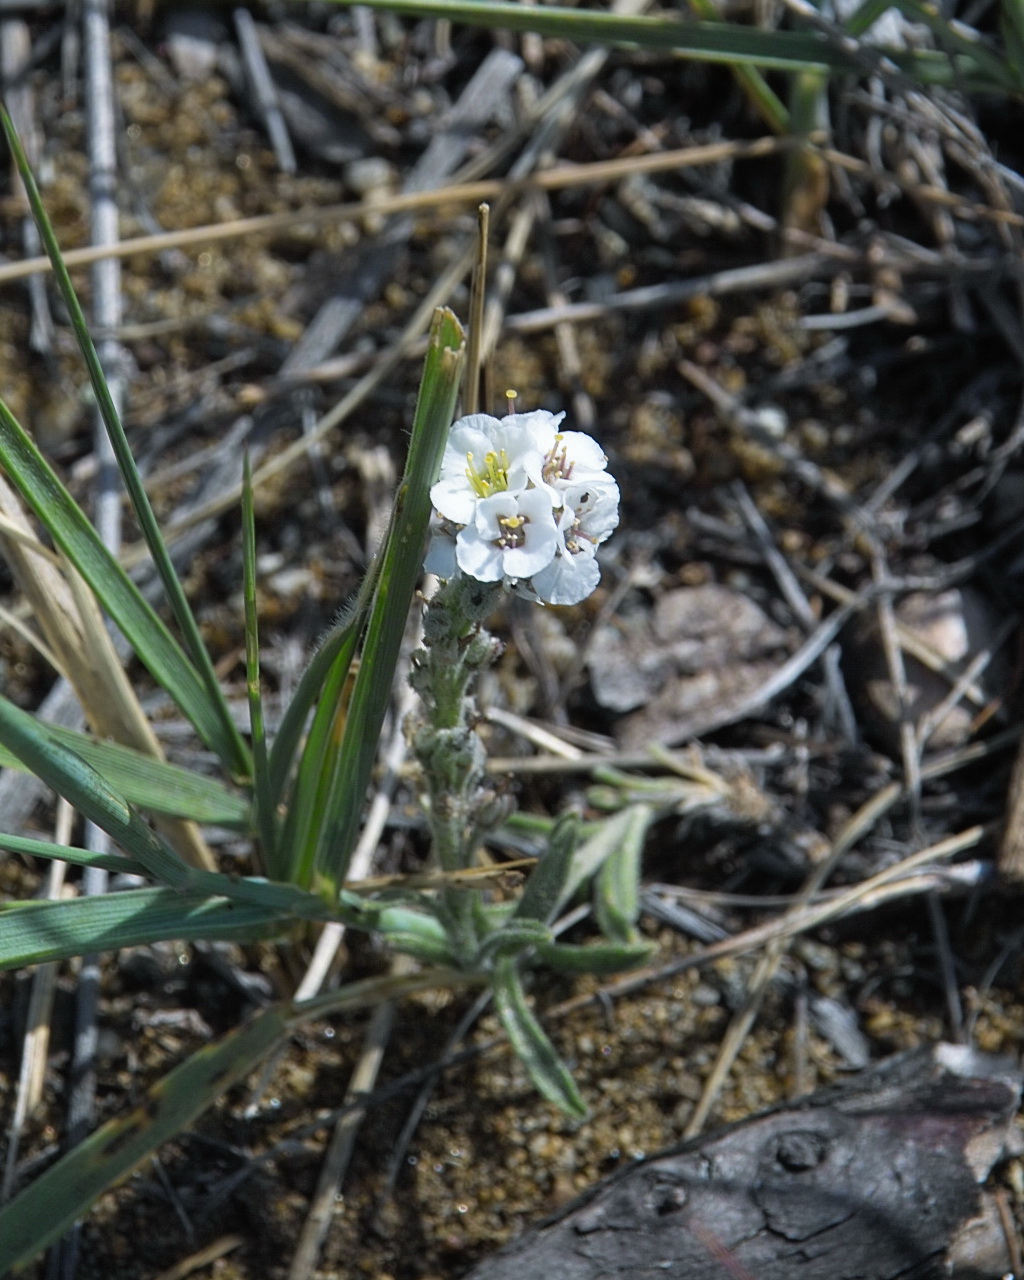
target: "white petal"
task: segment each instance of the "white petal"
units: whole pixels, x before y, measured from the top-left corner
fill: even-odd
[[[608,459],[594,438],[582,432],[567,431],[561,434],[561,444],[565,449],[567,462],[573,467],[570,479],[576,480],[582,472],[604,472]]]
[[[553,414],[545,410],[536,410],[528,413],[508,415],[503,421],[507,423],[514,423],[516,427],[527,432],[535,445],[543,454],[547,454],[554,445],[559,426],[566,413]]]
[[[431,501],[436,511],[449,520],[459,524],[468,524],[472,519],[478,497],[467,480],[464,467],[460,477],[442,475],[441,479],[431,487],[430,494]]]
[[[453,578],[457,572],[456,549],[455,539],[438,523],[432,527],[432,534],[424,565],[425,571],[445,580]]]
[[[559,556],[545,569],[533,576],[530,583],[539,598],[547,603],[566,606],[578,604],[591,594],[600,581],[600,570],[594,555],[582,552],[572,556]]]
[[[506,575],[513,578],[528,578],[550,564],[558,553],[561,541],[552,511],[550,501],[545,491],[533,488],[518,495],[516,515],[526,520],[523,546],[505,549],[503,560]]]
[[[492,539],[481,536],[475,526],[468,526],[459,533],[456,542],[456,557],[458,566],[463,572],[480,581],[489,582],[498,581],[504,577],[504,572],[501,549],[496,546]]]
[[[577,534],[597,546],[605,541],[619,524],[619,490],[615,481],[605,473],[581,483],[573,483],[566,488],[563,494],[564,504],[574,512]]]

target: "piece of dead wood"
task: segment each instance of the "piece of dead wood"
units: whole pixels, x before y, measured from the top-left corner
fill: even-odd
[[[551,1280],[658,1280],[667,1275],[713,1280],[728,1276],[773,1280],[887,1280],[947,1276],[978,1279],[1005,1274],[1013,1262],[994,1199],[979,1187],[1004,1150],[1021,1093],[1021,1073],[1013,1060],[994,1058],[961,1046],[943,1045],[894,1058],[858,1076],[853,1085],[833,1088],[623,1169],[471,1271],[467,1280],[517,1280],[526,1275]]]

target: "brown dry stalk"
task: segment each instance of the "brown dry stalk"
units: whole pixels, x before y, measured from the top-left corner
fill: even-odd
[[[789,145],[785,140],[767,137],[747,142],[722,142],[621,159],[554,168],[520,179],[494,179],[453,185],[424,192],[407,193],[376,199],[253,217],[124,240],[115,245],[85,247],[64,252],[64,262],[69,269],[113,257],[122,258],[288,230],[298,225],[342,221],[456,205],[472,205],[532,189],[555,190],[616,181],[631,175],[660,172],[777,154]],[[50,270],[49,259],[42,255],[0,267],[0,285]]]

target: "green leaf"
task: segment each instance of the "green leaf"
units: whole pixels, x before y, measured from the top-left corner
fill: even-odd
[[[551,942],[537,945],[536,953],[538,962],[558,973],[570,976],[589,974],[604,976],[635,968],[646,963],[650,959],[656,948],[651,944],[639,942],[628,944],[605,944],[577,945]]]
[[[654,818],[654,811],[645,805],[635,805],[624,811],[627,820],[623,825],[617,846],[604,861],[594,881],[594,900],[597,919],[603,933],[612,941],[628,944],[636,941],[636,924],[639,914],[639,896],[642,852],[647,831]]]
[[[347,607],[319,645],[288,705],[271,748],[269,760],[271,791],[276,804],[281,804],[306,722],[321,696],[328,680],[340,676],[342,685],[357,651],[359,640],[363,633],[379,577],[381,559],[378,555],[373,560],[361,583],[355,602]]]
[[[315,863],[317,888],[331,898],[344,878],[355,842],[383,722],[391,701],[394,675],[415,590],[421,576],[431,510],[430,489],[438,474],[458,392],[465,347],[463,331],[453,312],[439,308],[432,323],[406,466],[380,557],[380,571],[361,651],[361,659],[339,744],[330,741],[316,790],[322,799]]]
[[[634,804],[604,820],[587,840],[575,851],[567,878],[561,905],[568,901],[582,885],[592,879],[608,859],[614,855],[624,842],[639,838],[654,820],[655,812],[650,806],[643,804]]]
[[[579,842],[580,820],[576,813],[570,812],[560,816],[551,831],[546,852],[540,857],[515,908],[514,918],[520,920],[533,920],[549,924],[571,896],[567,891],[574,856]]]
[[[255,522],[250,464],[247,452],[243,464],[242,517],[243,583],[247,685],[253,759],[253,806],[256,825],[260,835],[260,849],[263,866],[272,877],[285,876],[287,869],[282,864],[277,841],[277,803],[271,789],[268,755],[265,733],[260,675],[259,634],[258,626]]]
[[[116,743],[98,740],[78,731],[55,725],[46,725],[46,732],[89,764],[130,803],[154,814],[190,818],[200,823],[247,831],[251,824],[251,803],[247,797],[232,790],[219,780],[199,774]],[[24,770],[25,766],[14,753],[0,743],[0,766]]]
[[[526,1068],[535,1086],[544,1097],[572,1118],[583,1120],[589,1114],[574,1080],[538,1021],[528,1006],[515,960],[504,956],[496,962],[492,982],[496,1011],[514,1050]]]
[[[222,759],[234,758],[220,718],[198,673],[158,616],[103,543],[92,525],[6,406],[0,400],[0,464],[62,553],[77,569],[155,679],[169,693],[204,741]]]
[[[27,1263],[82,1215],[104,1190],[124,1177],[162,1143],[175,1136],[236,1082],[242,1079],[288,1032],[283,1007],[272,1006],[238,1029],[192,1055],[150,1089],[130,1114],[107,1123],[0,1209],[0,1274],[5,1275]]]
[[[353,624],[337,648],[333,662],[326,669],[326,677],[319,692],[319,699],[301,756],[288,810],[282,841],[282,852],[288,863],[288,878],[307,888],[312,883],[316,856],[331,781],[332,763],[337,757],[350,701],[351,678],[360,632]]]
[[[143,610],[144,620],[140,630],[140,608],[145,602],[108,553],[98,560],[96,548],[103,545],[90,526],[91,540],[79,528],[69,542],[61,542],[47,516],[60,523],[65,534],[76,524],[69,507],[70,495],[60,495],[56,512],[40,506],[23,484],[27,476],[4,461],[24,497],[105,606],[157,680],[167,689],[208,745],[239,778],[250,772],[249,754],[235,726],[212,663],[161,534],[134,460],[52,227],[26,157],[6,108],[0,103],[0,117],[72,325],[104,424],[136,517],[191,656],[191,664],[183,663],[183,654],[167,667],[168,652],[155,670],[146,655],[153,648],[167,650],[169,635],[149,609]],[[130,631],[125,628],[123,619],[110,606],[99,585],[123,599],[126,587],[131,590]],[[8,434],[18,426],[11,415],[5,414]],[[42,457],[36,453],[36,471]],[[140,646],[140,637],[150,643]]]
[[[84,816],[109,834],[118,845],[144,865],[149,873],[170,886],[182,889],[190,886],[196,873],[156,835],[124,798],[88,763],[56,738],[48,728],[0,696],[0,739],[21,761],[26,768],[45,782]]]
[[[140,863],[123,855],[95,853],[91,851],[36,838],[17,836],[0,833],[0,848],[10,852],[40,858],[61,860],[73,865],[99,868],[117,874],[144,875],[146,869]],[[1,911],[4,904],[0,904]]]
[[[530,32],[604,46],[660,50],[693,60],[795,72],[819,66],[837,74],[863,73],[865,64],[892,64],[922,84],[1016,92],[1013,72],[979,43],[957,34],[949,23],[933,14],[928,25],[943,27],[949,52],[869,46],[854,51],[814,30],[773,30],[721,21],[700,21],[668,15],[626,16],[607,11],[555,5],[527,5],[501,0],[334,0],[341,5],[364,3],[370,8],[485,27]],[[766,96],[761,103],[771,112],[777,108]]]
[[[500,929],[489,934],[480,944],[477,956],[477,963],[482,964],[488,956],[499,955],[516,955],[531,947],[539,946],[552,940],[551,930],[540,921],[511,919]]]
[[[165,888],[147,888],[65,900],[13,903],[0,906],[0,969],[8,969],[165,940],[247,941],[284,932],[293,923],[288,914],[265,906],[233,901],[203,893],[184,894]],[[0,836],[0,845],[7,847],[8,838]]]

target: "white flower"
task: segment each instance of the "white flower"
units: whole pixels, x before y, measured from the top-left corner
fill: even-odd
[[[618,523],[619,488],[605,470],[608,461],[595,440],[581,432],[558,432],[563,416],[540,410],[499,419],[481,414],[469,415],[452,425],[439,479],[430,491],[435,513],[426,570],[448,579],[461,572],[485,582],[502,581],[528,597],[555,604],[577,604],[593,591],[600,578],[595,549],[608,538]]]

